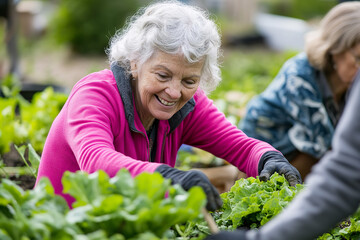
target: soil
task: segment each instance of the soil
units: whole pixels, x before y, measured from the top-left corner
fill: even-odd
[[[18,175],[20,176],[13,175],[15,176],[10,176],[9,179],[16,183],[18,185],[24,190],[28,190],[33,189],[33,188],[35,184],[36,178],[32,176],[26,175]]]
[[[12,145],[9,152],[4,154],[2,157],[4,162],[5,166],[10,167],[25,166],[25,165],[17,152],[13,145]]]
[[[6,171],[6,169],[4,169],[5,173],[1,175],[0,180],[4,178],[7,178],[13,181],[17,184],[23,189],[26,190],[31,189],[34,187],[36,179],[33,175],[15,173],[15,172]],[[26,167],[25,163],[23,161],[20,156],[17,152],[13,145],[12,147],[11,145],[11,150],[7,153],[5,153],[2,157],[1,155],[5,167]]]

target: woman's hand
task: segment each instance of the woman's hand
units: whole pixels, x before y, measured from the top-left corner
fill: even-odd
[[[288,162],[288,161],[281,153],[274,151],[269,151],[264,154],[261,159],[259,163],[259,170],[260,174],[259,176],[260,180],[265,181],[269,180],[271,175],[276,172],[277,172],[285,177],[291,186],[302,183],[301,176],[298,170]]]
[[[210,211],[214,211],[222,206],[222,201],[219,194],[217,190],[211,183],[205,174],[198,170],[182,171],[175,168],[170,167],[167,165],[160,165],[155,171],[160,173],[164,178],[172,179],[172,184],[180,184],[187,192],[190,188],[194,186],[198,186],[202,187],[207,197],[207,203],[206,208]]]

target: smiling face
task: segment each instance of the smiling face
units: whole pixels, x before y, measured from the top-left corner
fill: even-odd
[[[350,85],[352,82],[360,66],[359,67],[360,51],[360,43],[358,43],[352,48],[346,51],[339,54],[334,54],[333,56],[333,60],[335,64],[336,68],[335,70],[341,81],[346,84]]]
[[[154,119],[165,120],[169,119],[187,103],[192,98],[199,86],[203,65],[203,61],[195,63],[188,63],[182,55],[173,55],[164,53],[159,51],[154,54],[150,59],[140,66],[133,62],[131,64],[131,70],[134,71],[133,76],[135,80],[133,83],[133,89],[135,93],[135,105],[145,129],[149,128],[153,122]]]

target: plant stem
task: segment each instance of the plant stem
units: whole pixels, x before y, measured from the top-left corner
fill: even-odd
[[[26,175],[33,176],[33,174],[28,167],[3,167],[2,170],[3,170],[0,174],[1,177],[6,177],[20,175]]]

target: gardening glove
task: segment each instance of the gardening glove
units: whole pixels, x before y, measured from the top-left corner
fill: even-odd
[[[155,171],[160,173],[164,178],[171,179],[172,184],[180,184],[184,190],[188,191],[192,186],[198,186],[202,187],[207,197],[207,203],[206,208],[210,211],[214,211],[222,206],[222,201],[219,194],[217,190],[211,183],[205,174],[200,171],[196,170],[182,171],[175,168],[170,167],[164,164],[157,167]]]
[[[287,159],[280,153],[275,151],[269,151],[265,153],[264,153],[260,160],[258,167],[258,169],[260,176],[259,175],[260,180],[265,181],[269,180],[271,175],[275,172],[277,172],[285,177],[291,186],[302,183],[301,176],[297,169],[289,163]]]
[[[229,231],[223,231],[219,233],[212,235],[207,236],[204,240],[246,240],[246,231],[244,230],[236,230],[231,232]]]

